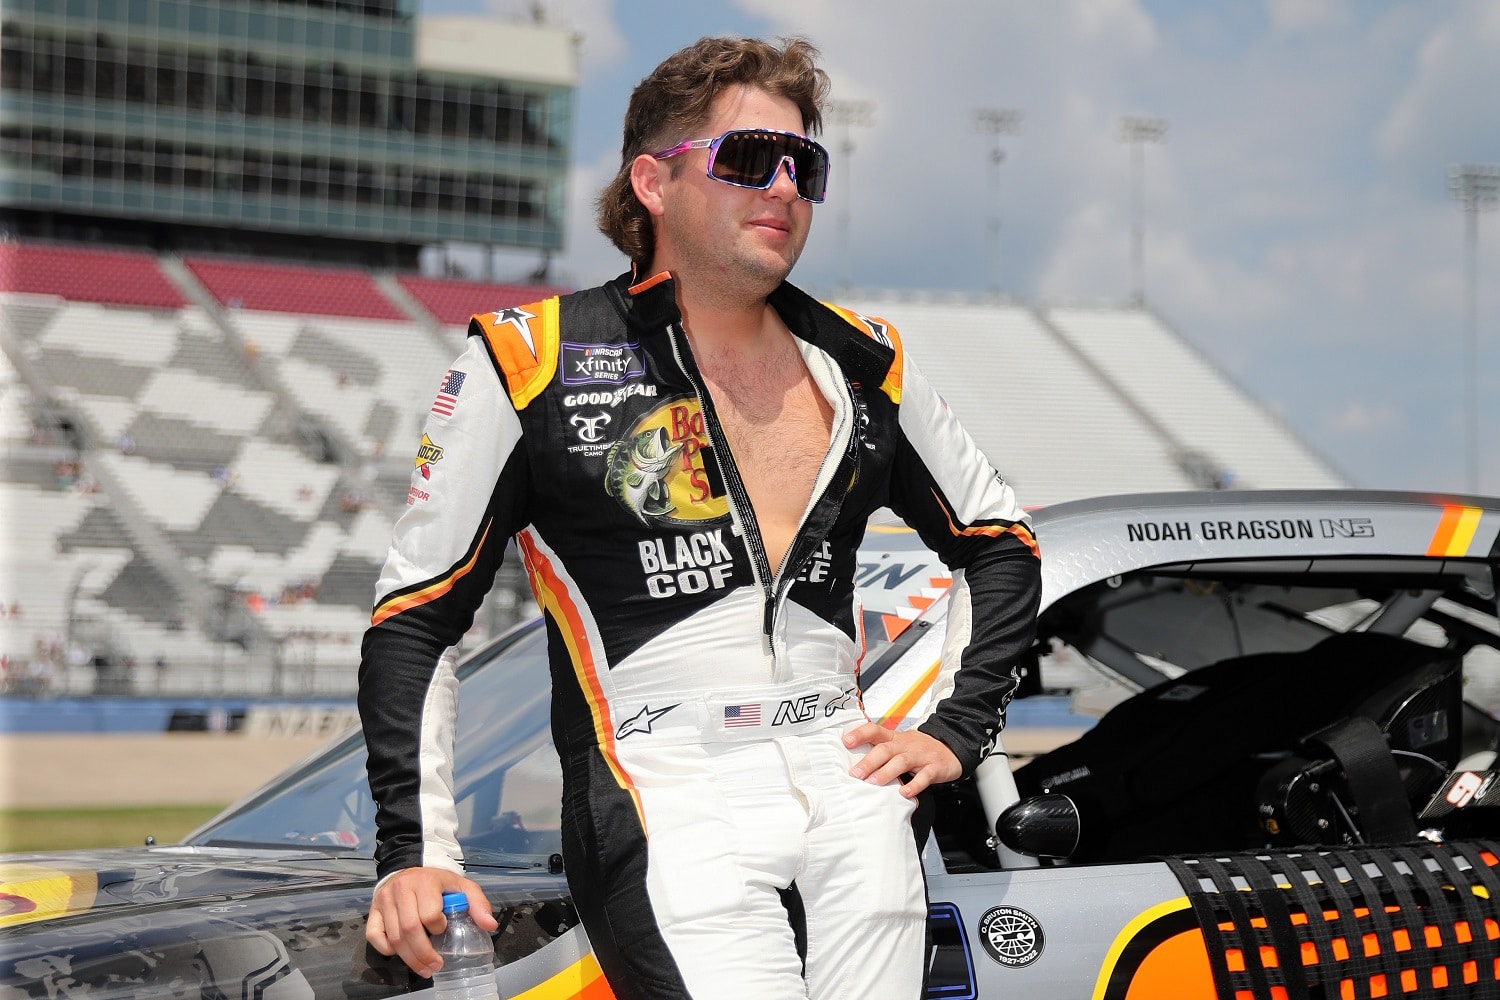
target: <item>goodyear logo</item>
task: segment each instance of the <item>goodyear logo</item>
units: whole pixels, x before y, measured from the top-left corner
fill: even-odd
[[[413,465],[421,474],[424,479],[431,479],[431,466],[442,459],[445,449],[432,441],[428,435],[424,433]]]
[[[685,397],[667,401],[643,417],[611,447],[606,460],[606,490],[644,525],[695,526],[729,517],[728,503],[696,399]]]

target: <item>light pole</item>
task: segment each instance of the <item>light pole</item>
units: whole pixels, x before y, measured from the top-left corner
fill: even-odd
[[[841,262],[840,292],[847,293],[852,284],[849,238],[849,216],[852,164],[852,155],[855,148],[849,130],[854,127],[869,127],[873,125],[875,103],[867,100],[834,100],[827,103],[826,110],[829,122],[840,127],[840,139],[839,150],[844,163],[843,171],[844,179],[843,191],[837,194],[838,202],[837,224]]]
[[[1004,159],[1004,150],[1001,144],[1001,135],[1019,135],[1022,112],[1016,109],[980,108],[974,112],[974,131],[992,137],[989,153],[990,215],[988,222],[987,243],[990,271],[991,292],[998,297],[1001,293],[1000,268],[1000,167]]]
[[[1466,486],[1469,492],[1477,494],[1479,486],[1478,434],[1479,430],[1478,401],[1478,213],[1493,206],[1500,200],[1500,166],[1465,164],[1450,168],[1450,191],[1460,204],[1465,216],[1466,268],[1465,293],[1465,450]]]
[[[1127,116],[1120,119],[1120,140],[1132,146],[1133,199],[1132,250],[1133,305],[1143,306],[1145,302],[1144,247],[1144,144],[1164,142],[1167,126],[1164,120],[1157,118]]]

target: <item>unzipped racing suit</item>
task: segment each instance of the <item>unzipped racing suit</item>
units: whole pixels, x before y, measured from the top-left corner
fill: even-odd
[[[907,798],[847,774],[868,748],[845,749],[840,736],[865,720],[856,676],[864,641],[854,584],[856,555],[868,516],[885,505],[904,518],[953,571],[948,637],[931,715],[919,727],[951,748],[969,775],[990,747],[1015,683],[1011,667],[1031,641],[1040,588],[1036,544],[1012,492],[914,367],[888,323],[823,305],[785,283],[770,297],[833,412],[831,440],[800,527],[779,571],[771,571],[750,505],[680,322],[672,280],[665,274],[630,288],[626,277],[598,288],[477,317],[425,427],[405,514],[398,522],[363,649],[359,699],[378,814],[380,876],[417,864],[462,871],[452,784],[456,648],[494,577],[508,538],[515,537],[549,633],[554,739],[565,775],[561,834],[570,889],[600,963],[617,997],[915,997],[921,989],[926,905]],[[805,957],[800,961],[783,900],[796,892],[806,913]]]

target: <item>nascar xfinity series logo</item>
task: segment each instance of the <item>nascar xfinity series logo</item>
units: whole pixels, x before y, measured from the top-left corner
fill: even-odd
[[[689,527],[729,518],[728,502],[714,462],[705,459],[712,454],[697,401],[690,396],[665,402],[640,420],[610,448],[606,461],[605,490],[642,523]]]
[[[610,345],[591,345],[562,342],[561,349],[562,383],[566,385],[599,384],[618,385],[628,380],[642,378],[645,373],[644,363],[638,352],[638,345],[633,343]]]

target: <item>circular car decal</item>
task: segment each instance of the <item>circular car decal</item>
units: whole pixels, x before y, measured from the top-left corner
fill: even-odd
[[[1039,921],[1027,911],[1009,905],[1000,905],[986,911],[979,922],[979,937],[985,950],[995,961],[1008,968],[1019,968],[1029,965],[1038,958],[1044,947],[1044,935]]]

